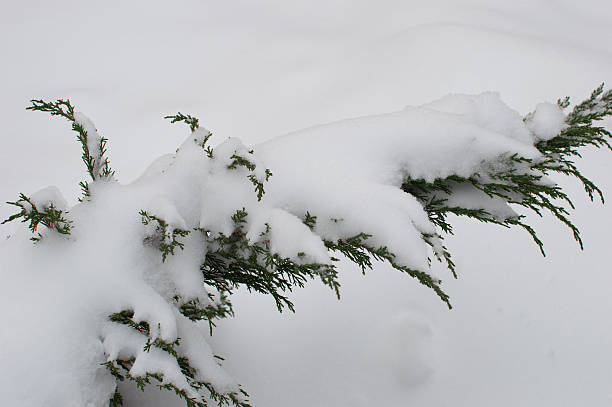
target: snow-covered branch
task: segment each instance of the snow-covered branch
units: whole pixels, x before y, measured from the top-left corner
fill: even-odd
[[[180,113],[166,118],[189,125],[190,133],[176,152],[159,158],[136,181],[128,185],[108,181],[114,179],[106,153],[106,143],[90,120],[76,111],[69,101],[46,102],[35,99],[30,109],[68,118],[77,134],[91,182],[82,184],[86,199],[70,208],[55,187],[9,202],[21,210],[4,222],[20,219],[28,224],[5,242],[2,255],[4,280],[24,289],[44,307],[29,306],[4,316],[14,333],[5,349],[27,349],[19,366],[4,366],[15,371],[0,385],[5,405],[24,400],[26,406],[122,406],[121,389],[131,384],[146,390],[150,384],[171,391],[189,406],[228,405],[248,407],[248,394],[226,374],[207,341],[216,320],[233,315],[230,294],[241,288],[269,295],[279,311],[295,308],[289,292],[316,278],[340,296],[337,265],[340,258],[346,258],[365,271],[381,260],[433,290],[450,307],[449,295],[442,290],[441,279],[429,270],[432,257],[445,263],[454,276],[456,267],[442,240],[452,232],[453,214],[507,227],[519,226],[527,230],[543,252],[543,244],[520,210],[527,209],[541,215],[548,212],[567,226],[582,247],[579,230],[570,220],[572,201],[547,175],[558,172],[580,179],[590,199],[604,195],[594,183],[582,175],[573,160],[582,146],[608,147],[609,131],[592,123],[612,114],[612,93],[600,87],[566,115],[570,100],[540,104],[525,118],[504,104],[497,94],[450,95],[432,103],[382,115],[363,117],[309,128],[251,147],[232,137],[213,147],[209,144],[211,132],[200,126],[197,118]],[[19,303],[21,291],[15,290],[1,299],[8,304]],[[34,234],[35,246],[22,238]],[[29,383],[50,383],[33,389]],[[45,340],[37,341],[41,329]]]

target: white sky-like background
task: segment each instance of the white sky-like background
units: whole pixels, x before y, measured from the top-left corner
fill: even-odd
[[[525,114],[539,102],[568,95],[578,102],[603,80],[612,85],[612,5],[607,1],[410,1],[216,1],[137,2],[37,1],[3,4],[0,16],[0,116],[2,132],[0,200],[5,201],[56,184],[73,202],[79,194],[77,182],[85,178],[78,144],[66,121],[23,110],[31,98],[69,98],[92,119],[109,142],[109,156],[120,181],[131,182],[156,156],[173,151],[186,134],[183,126],[171,126],[161,118],[178,110],[198,116],[219,142],[230,135],[252,144],[311,125],[425,103],[451,92],[476,93],[495,89],[510,106]],[[549,255],[544,260],[526,233],[458,222],[456,236],[448,240],[461,278],[444,284],[456,308],[449,312],[433,294],[410,279],[381,267],[364,277],[348,266],[343,274],[343,300],[339,303],[326,289],[313,285],[295,294],[296,315],[278,315],[270,299],[240,294],[235,300],[237,319],[222,322],[214,337],[217,351],[228,358],[226,365],[251,394],[255,406],[540,406],[612,406],[612,300],[609,294],[612,278],[608,257],[612,224],[610,206],[586,203],[577,183],[558,180],[573,193],[577,209],[573,217],[582,231],[586,249],[581,253],[566,229],[550,219],[533,219]],[[609,153],[587,151],[579,166],[612,197],[612,166]],[[8,205],[0,206],[3,219],[13,211]],[[7,235],[14,226],[3,225],[0,232]]]

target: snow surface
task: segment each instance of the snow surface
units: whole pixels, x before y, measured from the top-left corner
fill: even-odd
[[[201,122],[215,130],[216,143],[234,135],[251,144],[306,126],[418,105],[448,93],[477,94],[490,89],[499,90],[504,100],[524,114],[532,111],[534,102],[570,95],[576,102],[601,81],[611,82],[610,2],[529,1],[433,1],[329,2],[301,5],[270,1],[221,3],[184,1],[174,5],[66,2],[13,4],[0,16],[5,63],[0,67],[2,82],[3,147],[0,162],[5,177],[0,187],[6,200],[56,184],[72,204],[78,195],[78,181],[84,179],[79,148],[65,122],[22,110],[27,99],[67,97],[94,118],[109,138],[110,160],[123,183],[136,178],[151,159],[174,149],[185,129],[161,125],[161,116],[179,110],[200,116]],[[234,298],[238,317],[221,323],[211,341],[216,353],[226,356],[225,368],[252,394],[253,404],[266,406],[421,405],[525,406],[568,405],[608,406],[611,402],[612,328],[606,323],[611,305],[607,289],[612,281],[606,266],[611,218],[606,207],[584,204],[577,198],[574,217],[584,234],[585,253],[576,251],[571,240],[553,221],[533,219],[550,255],[544,260],[524,234],[459,221],[455,238],[446,241],[456,258],[461,279],[445,282],[456,309],[449,312],[426,290],[383,266],[363,278],[348,265],[342,275],[343,299],[338,303],[329,291],[314,285],[295,294],[296,315],[278,315],[269,300],[248,293]],[[24,328],[19,351],[1,353],[2,365],[15,367],[4,380],[19,387],[26,377],[42,389],[42,393],[24,392],[16,405],[44,405],[35,395],[53,391],[62,382],[95,378],[102,384],[105,370],[86,358],[104,351],[97,345],[81,359],[84,374],[75,379],[61,373],[32,380],[38,369],[63,365],[62,352],[87,343],[87,331],[69,322],[89,315],[90,310],[74,306],[61,321],[55,315],[58,298],[77,296],[85,305],[91,298],[81,294],[82,288],[96,285],[75,271],[71,277],[75,286],[67,286],[36,259],[26,261],[37,276],[24,275],[13,269],[2,289],[4,298],[22,297],[6,305],[11,312],[2,324],[0,343],[16,342],[13,333]],[[604,191],[611,191],[609,159],[587,151],[579,165],[599,182]],[[126,393],[126,402],[170,406],[168,394],[146,394]],[[62,386],[61,405],[78,404],[78,395]],[[35,327],[22,319],[27,314],[43,316]],[[559,179],[578,198],[580,186]],[[41,336],[58,339],[40,348]],[[6,259],[28,257],[16,250]],[[66,242],[49,242],[51,252]],[[1,207],[5,219],[15,208]],[[14,226],[3,225],[3,234],[12,233]],[[34,292],[32,285],[47,287],[45,292]],[[155,171],[172,159],[166,155]],[[194,287],[186,278],[181,287]],[[59,353],[44,352],[56,345]]]

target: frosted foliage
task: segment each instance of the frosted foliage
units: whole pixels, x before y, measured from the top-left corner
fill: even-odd
[[[152,199],[146,206],[146,211],[150,212],[167,223],[170,227],[183,229],[187,229],[187,224],[171,201],[162,196],[159,196]]]
[[[87,135],[87,147],[90,155],[94,160],[93,174],[99,174],[103,163],[100,149],[101,143],[101,138],[93,122],[85,115],[81,112],[75,112],[74,115],[75,122],[81,125],[84,129]]]
[[[450,207],[454,207],[470,209],[484,209],[497,220],[502,220],[516,217],[517,213],[508,205],[506,201],[499,197],[495,196],[491,197],[470,185],[462,183],[456,183],[451,185],[451,190],[450,194],[446,193],[439,193],[439,197],[446,200],[446,205]]]
[[[363,233],[371,235],[366,242],[371,247],[386,247],[395,254],[397,264],[426,272],[431,249],[422,237],[438,233],[417,199],[399,189],[406,178],[432,180],[453,175],[467,177],[513,154],[536,160],[539,155],[532,142],[546,136],[553,125],[547,118],[547,107],[538,108],[528,126],[492,92],[479,95],[451,95],[430,104],[381,115],[363,117],[305,129],[250,148],[234,137],[215,146],[211,157],[201,145],[210,133],[201,127],[187,137],[176,153],[160,157],[133,183],[126,186],[105,178],[89,183],[90,197],[69,208],[56,188],[48,188],[31,196],[36,205],[54,204],[74,226],[69,236],[48,231],[36,245],[28,240],[30,233],[24,225],[2,244],[2,309],[20,311],[7,313],[0,334],[2,366],[12,366],[12,374],[0,382],[0,392],[6,405],[64,407],[107,406],[116,388],[113,376],[100,364],[117,359],[134,359],[129,372],[136,377],[153,372],[197,401],[205,397],[189,384],[174,358],[154,346],[145,351],[147,340],[171,343],[180,338],[176,351],[189,359],[198,380],[212,384],[221,393],[238,393],[239,387],[221,368],[207,341],[208,329],[186,318],[179,311],[180,301],[197,300],[206,305],[213,291],[205,286],[200,268],[207,254],[209,239],[234,233],[236,211],[246,212],[242,232],[250,244],[268,244],[271,252],[300,264],[332,263],[323,240],[335,242]],[[515,216],[506,203],[467,190],[456,192],[457,205],[485,208],[498,217]],[[110,321],[108,315],[131,309],[134,323],[147,322],[149,329],[148,337],[130,327]],[[86,129],[91,143],[100,143],[94,125],[80,113],[75,119]],[[174,241],[182,243],[164,260],[155,244]],[[317,219],[312,229],[302,222],[307,211]],[[260,200],[255,191],[258,181],[266,189]],[[233,165],[239,156],[255,167]],[[141,210],[156,218],[144,225]],[[405,381],[415,380],[407,370]],[[266,182],[268,168],[274,175]]]

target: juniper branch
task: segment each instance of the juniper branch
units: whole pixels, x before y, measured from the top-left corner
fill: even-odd
[[[604,127],[594,126],[593,122],[601,120],[612,115],[612,90],[604,91],[603,83],[584,101],[574,107],[565,120],[566,125],[558,135],[548,140],[538,142],[535,146],[542,154],[542,158],[530,159],[513,155],[505,158],[504,170],[490,170],[467,177],[451,176],[430,181],[407,178],[401,187],[404,191],[413,195],[420,201],[428,215],[431,222],[445,233],[453,234],[452,226],[447,218],[448,214],[470,217],[482,222],[495,224],[506,227],[519,226],[527,231],[544,255],[543,244],[532,227],[523,222],[523,215],[500,218],[485,209],[465,208],[447,205],[448,198],[457,186],[468,185],[484,193],[488,196],[501,198],[508,203],[523,207],[541,216],[546,210],[570,229],[574,238],[582,250],[583,244],[579,230],[570,219],[568,209],[555,202],[565,202],[572,210],[574,206],[568,195],[558,186],[543,182],[543,177],[554,173],[558,173],[576,178],[583,184],[585,191],[592,201],[596,195],[604,202],[603,193],[595,183],[583,175],[573,161],[573,157],[580,157],[579,149],[586,146],[602,147],[612,150],[608,137],[612,135]],[[560,108],[567,108],[570,103],[569,97],[557,101]]]
[[[199,393],[204,389],[207,391],[209,399],[215,402],[218,406],[251,407],[247,400],[242,400],[243,396],[248,398],[248,393],[241,388],[237,391],[241,394],[220,392],[210,383],[196,379],[198,372],[190,363],[188,358],[180,353],[180,340],[169,343],[159,339],[151,340],[149,326],[147,322],[137,322],[133,320],[134,314],[133,310],[127,309],[110,315],[109,320],[113,322],[129,326],[147,338],[143,350],[149,352],[152,346],[159,349],[175,359],[190,387]],[[192,397],[184,390],[171,383],[165,382],[162,374],[147,371],[144,376],[134,376],[130,374],[130,369],[136,359],[132,358],[127,360],[110,360],[102,364],[117,381],[131,380],[142,390],[148,385],[153,384],[151,380],[154,379],[160,389],[174,391],[176,395],[183,399],[188,407],[209,407],[208,402],[204,398],[200,401]],[[113,407],[122,404],[122,395],[116,390],[109,403]]]
[[[64,235],[69,235],[71,230],[71,221],[67,220],[63,215],[63,211],[56,208],[53,203],[42,208],[38,208],[30,198],[21,193],[18,200],[14,202],[6,202],[9,204],[20,208],[20,212],[12,215],[1,223],[4,224],[20,218],[24,218],[20,222],[30,222],[28,227],[32,233],[36,233],[39,225],[45,226],[49,229]],[[38,241],[43,237],[39,232],[37,237],[32,237],[31,240]]]
[[[282,311],[285,307],[294,312],[294,305],[285,293],[292,291],[294,287],[302,287],[309,279],[318,278],[339,296],[339,289],[340,285],[337,280],[337,271],[333,265],[329,264],[311,263],[301,264],[272,252],[268,236],[270,232],[269,225],[256,243],[250,243],[247,239],[243,228],[248,215],[244,209],[236,211],[232,217],[235,228],[231,235],[220,234],[214,237],[205,234],[209,248],[204,263],[201,267],[205,283],[224,293],[231,293],[235,289],[243,285],[249,290],[271,295],[274,299],[278,310]]]
[[[106,179],[114,176],[114,172],[111,168],[109,159],[105,156],[107,139],[101,136],[99,143],[96,147],[98,149],[97,153],[98,161],[89,149],[88,140],[89,135],[83,125],[75,119],[75,111],[74,107],[69,100],[59,99],[54,102],[49,102],[39,99],[31,99],[32,106],[27,106],[25,110],[38,111],[49,113],[53,116],[60,116],[70,121],[72,126],[72,130],[77,132],[77,139],[80,143],[82,148],[82,159],[86,167],[88,173],[93,181],[100,179]]]
[[[162,219],[154,215],[150,215],[146,211],[142,210],[138,213],[141,215],[141,220],[144,225],[148,225],[153,222],[155,222],[155,233],[144,238],[144,243],[152,245],[158,248],[162,253],[162,261],[165,261],[168,255],[174,255],[174,251],[177,247],[183,250],[184,244],[177,239],[177,237],[186,237],[191,232],[178,228],[174,228],[170,229],[169,225]]]
[[[170,119],[171,123],[182,122],[186,123],[190,128],[192,132],[199,128],[199,119],[193,116],[189,115],[185,115],[180,112],[176,113],[178,114],[164,116],[164,119]]]

